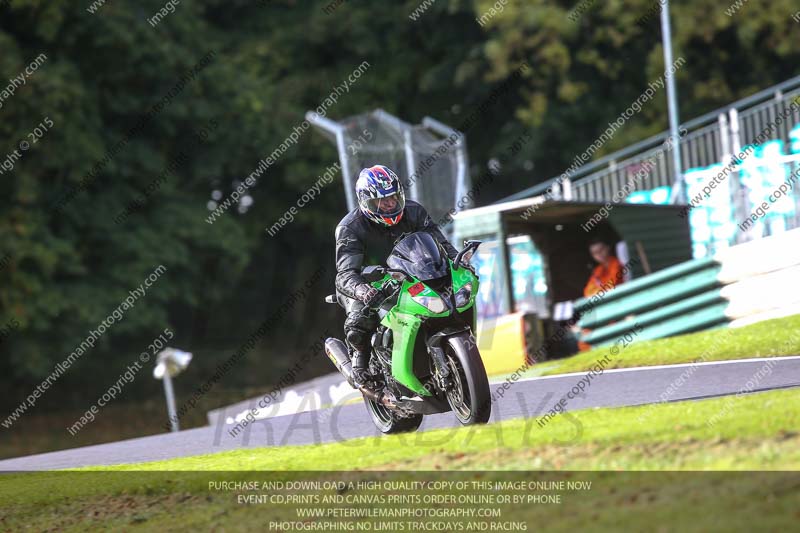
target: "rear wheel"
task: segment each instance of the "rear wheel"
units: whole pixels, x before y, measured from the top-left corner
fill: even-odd
[[[386,407],[377,403],[370,399],[365,397],[364,401],[372,419],[377,428],[384,434],[389,434],[416,431],[422,423],[423,415],[419,414],[408,417],[401,417],[397,414]]]
[[[476,344],[472,336],[466,333],[448,338],[448,343],[446,347],[446,359],[454,387],[446,393],[448,403],[461,424],[468,425],[488,422],[491,414],[491,399],[488,378]]]

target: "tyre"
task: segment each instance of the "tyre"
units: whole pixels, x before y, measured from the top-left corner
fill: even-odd
[[[466,425],[487,423],[491,414],[491,398],[488,378],[476,343],[471,335],[467,333],[449,337],[445,349],[447,362],[455,386],[446,393],[448,403],[461,424]]]
[[[423,416],[420,414],[409,417],[400,417],[395,413],[384,406],[377,403],[365,397],[364,401],[368,411],[376,427],[384,434],[389,434],[416,431],[422,422]]]

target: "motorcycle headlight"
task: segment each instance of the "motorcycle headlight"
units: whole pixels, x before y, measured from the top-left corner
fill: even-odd
[[[436,296],[412,296],[412,300],[427,308],[430,311],[437,314],[444,312],[447,308],[444,302],[440,297]]]
[[[463,307],[469,304],[472,288],[472,283],[467,283],[460,289],[456,292],[455,297],[455,301],[456,307]]]

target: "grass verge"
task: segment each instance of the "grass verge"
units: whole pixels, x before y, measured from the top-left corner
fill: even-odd
[[[593,409],[563,414],[541,428],[537,419],[519,419],[486,426],[442,430],[317,445],[242,450],[149,463],[36,474],[13,474],[0,477],[0,530],[47,529],[80,530],[87,526],[131,530],[139,528],[177,530],[220,528],[227,531],[266,530],[268,520],[297,520],[296,510],[275,506],[241,504],[236,493],[210,490],[210,480],[319,478],[326,471],[340,471],[335,475],[383,476],[388,471],[400,471],[404,475],[433,476],[432,472],[463,471],[475,478],[490,479],[503,473],[479,473],[486,470],[506,470],[525,479],[547,479],[560,474],[546,470],[571,470],[571,476],[595,481],[596,490],[564,494],[564,505],[503,505],[505,516],[535,524],[547,523],[550,530],[566,531],[579,526],[613,530],[623,512],[628,526],[646,531],[660,519],[681,522],[690,530],[745,530],[746,523],[736,514],[746,512],[768,529],[784,527],[800,518],[800,478],[797,472],[778,472],[800,469],[800,403],[796,389],[708,400],[610,409]],[[597,473],[576,470],[657,470],[662,472]],[[681,472],[689,470],[736,470],[745,472]],[[774,470],[755,474],[747,470]],[[388,496],[390,491],[371,491]]]
[[[619,353],[606,368],[621,368],[688,363],[699,361],[711,361],[786,356],[800,354],[800,314],[788,317],[770,320],[734,329],[718,329],[650,341],[634,341],[626,345],[618,343]],[[536,365],[526,372],[523,377],[528,377],[588,371],[598,359],[609,353],[610,346],[604,346],[566,358]]]
[[[748,395],[728,396],[710,400],[667,403],[633,407],[589,409],[561,414],[541,428],[536,418],[510,420],[491,425],[453,428],[389,436],[362,438],[327,444],[255,449],[242,449],[214,454],[147,463],[93,468],[86,470],[144,471],[327,470],[376,469],[383,470],[527,469],[608,470],[732,470],[800,469],[800,395],[795,389]]]

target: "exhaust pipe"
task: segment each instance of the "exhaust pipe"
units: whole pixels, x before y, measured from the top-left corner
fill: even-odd
[[[390,409],[396,409],[397,405],[392,396],[389,395],[384,392],[379,393],[365,387],[360,387],[359,390],[369,399]]]
[[[325,342],[325,351],[327,355],[339,372],[343,375],[350,386],[355,388],[352,373],[352,364],[345,343],[339,339],[335,338],[327,338]]]

